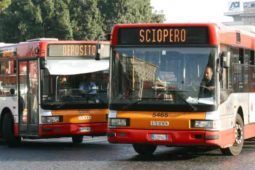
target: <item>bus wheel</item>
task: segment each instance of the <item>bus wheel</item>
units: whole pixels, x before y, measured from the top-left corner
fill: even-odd
[[[73,144],[81,144],[83,140],[83,136],[72,136],[72,140]]]
[[[152,155],[156,149],[157,147],[157,145],[145,144],[133,144],[133,147],[136,152],[141,155]]]
[[[18,146],[21,142],[21,138],[20,137],[16,137],[14,134],[14,126],[13,119],[10,113],[6,113],[8,114],[5,114],[3,121],[3,137],[6,142],[7,143],[9,147],[14,147]]]
[[[242,150],[244,142],[244,126],[243,121],[240,115],[238,113],[237,115],[235,125],[235,144],[234,142],[233,146],[226,148],[221,148],[221,152],[225,155],[227,155],[234,156],[239,155]]]

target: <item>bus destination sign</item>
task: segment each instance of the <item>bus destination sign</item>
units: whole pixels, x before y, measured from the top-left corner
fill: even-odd
[[[206,27],[160,27],[156,28],[146,27],[144,28],[121,28],[119,31],[119,35],[118,44],[121,45],[168,45],[189,44],[207,44],[209,43],[209,39],[208,28]]]
[[[48,47],[48,56],[51,57],[95,57],[97,53],[97,48],[95,44],[49,44]]]

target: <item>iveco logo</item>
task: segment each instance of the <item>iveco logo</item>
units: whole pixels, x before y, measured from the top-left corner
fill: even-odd
[[[170,123],[167,121],[151,121],[150,124],[152,126],[169,126]]]

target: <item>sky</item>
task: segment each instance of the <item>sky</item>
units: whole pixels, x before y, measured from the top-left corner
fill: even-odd
[[[160,12],[160,11],[164,13],[165,15],[166,21],[164,22],[215,22],[215,23],[232,21],[232,19],[233,18],[224,16],[224,13],[227,12],[229,0],[151,0],[151,4],[154,10],[155,11]]]

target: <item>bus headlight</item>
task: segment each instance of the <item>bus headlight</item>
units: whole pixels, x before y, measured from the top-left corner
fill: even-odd
[[[110,118],[109,121],[109,125],[110,127],[123,126],[129,126],[129,119],[125,118]]]
[[[209,129],[213,129],[217,128],[217,122],[213,120],[191,120],[191,127],[194,128],[202,128]]]
[[[43,122],[41,123],[48,124],[62,122],[63,121],[63,117],[61,116],[42,116],[41,121]]]

